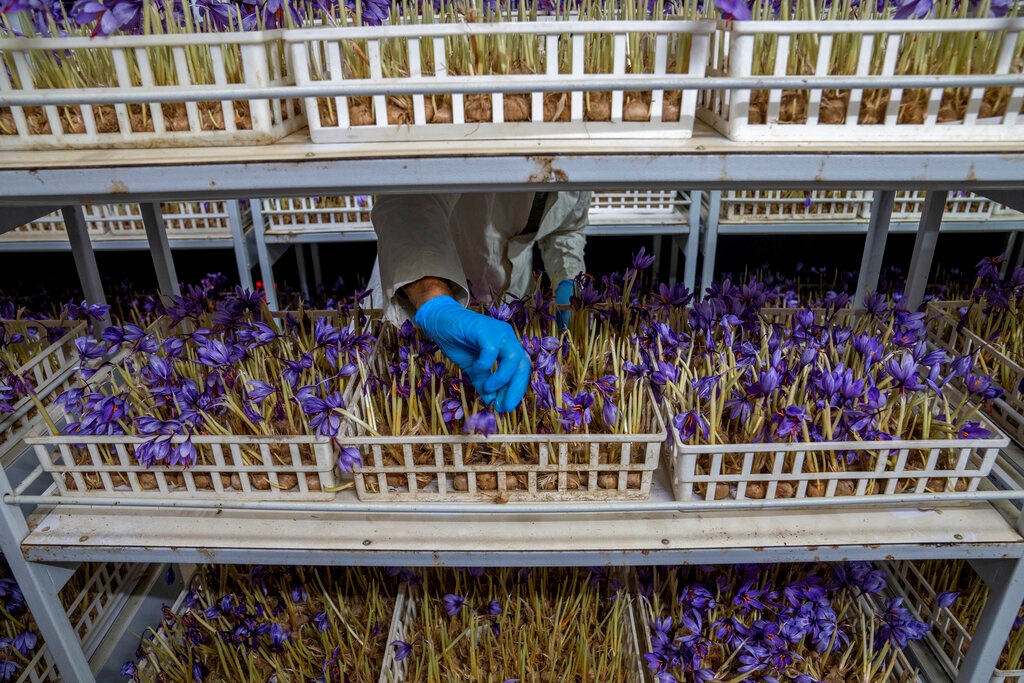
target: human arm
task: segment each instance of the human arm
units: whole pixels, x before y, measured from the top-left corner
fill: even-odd
[[[378,236],[381,279],[386,301],[386,318],[397,324],[411,318],[424,334],[438,345],[444,354],[464,371],[484,401],[500,411],[512,411],[521,401],[529,381],[530,361],[510,324],[464,309],[468,296],[468,289],[456,246],[448,227],[452,212],[458,199],[457,195],[417,196],[380,199],[372,214]]]
[[[414,195],[383,195],[377,198],[371,214],[371,220],[378,239],[378,258],[385,319],[397,325],[413,318],[418,307],[406,287],[427,278],[443,280],[448,290],[443,292],[464,305],[469,301],[469,289],[456,246],[449,229],[451,216],[461,195],[452,193]]]
[[[586,239],[584,231],[587,225],[591,192],[563,192],[544,219],[552,224],[543,226],[543,235],[538,241],[545,267],[555,291],[555,303],[560,306],[568,305],[573,291],[572,278],[585,271],[584,252]],[[568,327],[571,311],[561,308],[556,315],[560,330]]]

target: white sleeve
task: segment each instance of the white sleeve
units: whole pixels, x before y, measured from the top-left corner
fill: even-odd
[[[464,305],[468,304],[469,292],[457,249],[449,230],[449,223],[452,212],[461,195],[456,193],[378,196],[371,213],[371,220],[378,239],[378,253],[381,283],[385,305],[384,317],[397,325],[413,317],[416,311],[401,289],[403,286],[427,276],[442,278],[448,281],[453,291],[453,296]]]
[[[560,223],[538,241],[544,265],[553,286],[564,280],[570,280],[585,271],[584,252],[586,240],[584,231],[588,223],[588,213],[592,192],[561,192],[558,201],[565,202],[564,211],[557,212],[561,217]]]

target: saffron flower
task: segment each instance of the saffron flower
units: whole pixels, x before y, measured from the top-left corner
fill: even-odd
[[[362,456],[358,449],[354,447],[343,447],[339,449],[338,463],[339,469],[343,472],[350,472],[363,466]]]
[[[477,433],[486,436],[493,434],[497,432],[497,419],[495,413],[490,410],[483,410],[470,415],[465,419],[464,428],[467,433]]]
[[[569,392],[563,392],[563,403],[565,407],[556,409],[560,416],[559,422],[566,431],[574,431],[583,425],[589,425],[592,419],[590,408],[595,400],[593,394],[584,391],[574,397]]]
[[[408,657],[412,650],[412,644],[401,640],[392,642],[391,644],[395,651],[394,657],[395,661],[401,661]]]
[[[742,21],[750,20],[752,16],[750,8],[745,0],[714,0],[715,7],[722,13],[722,19]]]
[[[466,604],[465,598],[454,594],[446,594],[443,598],[445,609],[449,616],[456,616]]]

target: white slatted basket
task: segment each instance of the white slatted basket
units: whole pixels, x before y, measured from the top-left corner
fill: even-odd
[[[304,99],[312,141],[321,142],[490,139],[508,137],[691,137],[697,96],[693,90],[670,93],[643,87],[642,75],[628,72],[630,38],[641,36],[655,45],[653,76],[684,75],[703,77],[713,22],[669,20],[649,21],[561,21],[434,24],[290,30],[286,34],[297,85],[344,84],[352,89],[343,96]],[[516,40],[531,40],[529,51],[543,61],[543,74],[498,73],[467,75],[449,73],[451,46],[471,51],[476,45],[499,46],[514,35]],[[610,74],[587,73],[584,58],[589,45],[600,44],[614,55]],[[584,92],[588,79],[616,80],[616,87],[602,95]],[[490,62],[493,54],[480,55],[475,69]],[[544,94],[537,85],[558,85],[553,94]],[[398,88],[402,94],[386,95]]]
[[[943,107],[943,78],[953,74],[933,74],[939,87],[925,89],[921,116],[900,124],[901,102],[910,89],[886,86],[838,91],[835,87],[810,89],[774,87],[761,90],[705,90],[700,94],[697,116],[731,139],[744,141],[877,142],[945,142],[958,134],[974,141],[1024,141],[1024,117],[1020,116],[1024,92],[1024,82],[1005,90],[1002,106],[994,107],[986,99],[987,87],[969,88],[965,111],[949,114],[950,106]],[[959,19],[851,21],[759,21],[720,22],[711,54],[708,76],[763,77],[769,81],[776,76],[839,76],[829,70],[832,53],[857,60],[851,76],[893,77],[901,55],[911,50],[923,34],[938,34],[948,41],[998,34],[1002,39],[994,72],[1000,76],[1016,72],[1021,49],[1019,37],[1024,24],[1023,18],[1001,19]],[[776,57],[765,74],[754,63],[771,53]]]
[[[47,345],[21,366],[14,370],[14,374],[30,379],[39,401],[49,409],[54,399],[74,382],[78,358],[75,339],[88,333],[86,323],[78,321],[36,321],[8,320],[0,322],[9,333],[17,332],[28,333],[29,328],[35,328],[44,340],[47,336],[46,328],[60,327],[67,330],[60,338]],[[13,405],[13,413],[0,413],[0,462],[6,465],[10,459],[18,455],[24,445],[23,439],[43,424],[43,417],[30,397],[24,397]],[[52,414],[60,413],[60,408],[53,408]]]
[[[226,238],[231,236],[231,216],[225,201],[203,202],[166,202],[161,204],[163,222],[169,238],[173,239],[190,238]],[[146,239],[146,233],[138,204],[90,205],[83,205],[87,229],[91,238],[100,240],[111,239]],[[67,233],[61,212],[57,211],[0,236],[0,241],[22,241],[67,240]],[[240,212],[243,225],[248,219],[248,208]]]
[[[82,589],[72,597],[69,604],[65,605],[73,629],[79,637],[86,657],[91,656],[105,639],[112,623],[131,594],[133,587],[147,570],[147,565],[135,563],[92,563],[81,567],[78,571],[87,573],[88,577]],[[58,672],[50,650],[42,640],[16,679],[16,683],[59,683],[65,679]]]
[[[955,356],[982,353],[987,363],[986,370],[1005,392],[1002,397],[991,402],[991,411],[987,410],[989,418],[1018,443],[1024,444],[1024,394],[1019,390],[1024,379],[1024,367],[1008,355],[965,327],[959,330],[959,309],[968,305],[966,301],[928,302],[928,331],[930,341]]]
[[[89,148],[166,147],[267,144],[301,127],[304,122],[296,99],[259,99],[260,88],[291,85],[280,31],[205,34],[198,33],[134,36],[33,38],[5,37],[0,41],[0,92],[43,97],[44,104],[0,106],[0,149],[15,150]],[[58,63],[63,71],[110,74],[110,83],[84,82],[54,86],[45,75],[54,69],[39,67]],[[220,95],[210,102],[176,102],[174,96],[202,90]],[[97,104],[94,97],[120,94],[145,97],[142,104],[115,100],[114,104]],[[242,86],[245,92],[233,97],[229,91]]]
[[[27,437],[43,471],[51,476],[59,497],[105,497],[214,499],[319,501],[334,498],[331,488],[337,486],[336,449],[330,439],[308,436],[191,436],[198,458],[192,467],[161,465],[145,466],[136,459],[136,449],[149,438],[126,436],[46,436]],[[173,443],[180,443],[185,437],[174,437]]]
[[[857,220],[865,209],[870,207],[870,200],[867,192],[842,190],[828,191],[821,190],[801,191],[769,190],[729,190],[722,193],[721,198],[720,223],[814,221],[842,221]]]
[[[260,213],[263,219],[266,234],[271,235],[299,232],[372,232],[373,228],[369,218],[373,203],[372,195],[342,195],[337,196],[282,198],[260,200]]]
[[[831,498],[850,496],[886,496],[955,491],[975,491],[988,476],[1002,448],[1010,442],[984,415],[976,415],[978,421],[993,434],[988,439],[955,439],[698,445],[681,445],[674,431],[668,445],[673,492],[678,501],[703,501],[711,507],[719,499],[752,500]],[[853,453],[865,465],[863,470],[831,471],[826,466],[844,453]]]
[[[675,190],[621,190],[617,191],[596,191],[592,193],[588,214],[588,220],[591,225],[626,224],[639,224],[644,225],[666,223],[677,223],[685,221],[685,209],[688,205],[688,197]]]
[[[884,562],[883,566],[891,578],[889,584],[896,593],[905,598],[904,604],[916,613],[917,617],[932,627],[929,638],[934,640],[932,651],[942,666],[952,678],[956,678],[964,661],[973,636],[948,607],[938,607],[936,603],[938,592],[910,560]],[[1024,683],[1024,661],[1021,666],[1011,669],[994,669],[988,683]]]

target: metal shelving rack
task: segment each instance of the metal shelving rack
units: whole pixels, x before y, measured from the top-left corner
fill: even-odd
[[[15,494],[3,472],[0,537],[44,637],[54,651],[66,680],[92,682],[94,678],[53,595],[66,577],[65,563],[115,559],[137,562],[277,562],[303,564],[501,565],[759,562],[949,558],[969,558],[991,586],[991,598],[957,681],[987,681],[1024,595],[1024,521],[1010,500],[1024,497],[1020,489],[897,500],[880,505],[862,499],[763,502],[711,506],[673,502],[666,480],[656,481],[651,501],[627,504],[468,505],[364,504],[341,493],[333,503],[225,505],[153,503],[135,507],[126,500],[74,501]],[[623,189],[642,187],[708,191],[754,187],[796,189],[808,187],[875,190],[873,218],[868,222],[858,292],[877,284],[895,189],[928,189],[908,281],[909,301],[919,301],[933,253],[946,191],[959,188],[993,196],[1016,209],[1024,205],[1024,145],[945,143],[941,146],[735,144],[700,126],[691,140],[534,140],[467,142],[455,153],[442,143],[311,145],[303,132],[266,147],[170,151],[155,158],[151,151],[5,153],[0,159],[0,224],[63,206],[72,247],[88,299],[103,301],[95,259],[75,205],[85,202],[292,196],[307,194],[525,189]],[[162,289],[169,294],[175,288],[166,235],[155,229],[147,231]],[[27,519],[18,505],[40,505]]]
[[[240,283],[248,289],[252,288],[251,270],[255,259],[255,244],[252,231],[247,229],[248,213],[242,211],[238,201],[228,201],[226,207],[226,220],[231,235],[213,236],[207,235],[198,230],[195,235],[168,238],[168,247],[173,250],[202,249],[229,249],[233,251]],[[53,252],[75,251],[65,230],[60,230],[44,238],[31,235],[20,236],[16,239],[0,239],[0,252]],[[89,237],[92,248],[97,251],[144,251],[151,249],[151,243],[145,236],[105,235]],[[20,220],[28,209],[22,209],[0,217],[0,234],[15,230],[32,220]],[[158,226],[162,225],[159,204],[147,206],[140,214],[145,228],[149,229],[147,221],[151,221]],[[115,222],[113,218],[106,222]],[[130,220],[126,216],[123,221]]]

